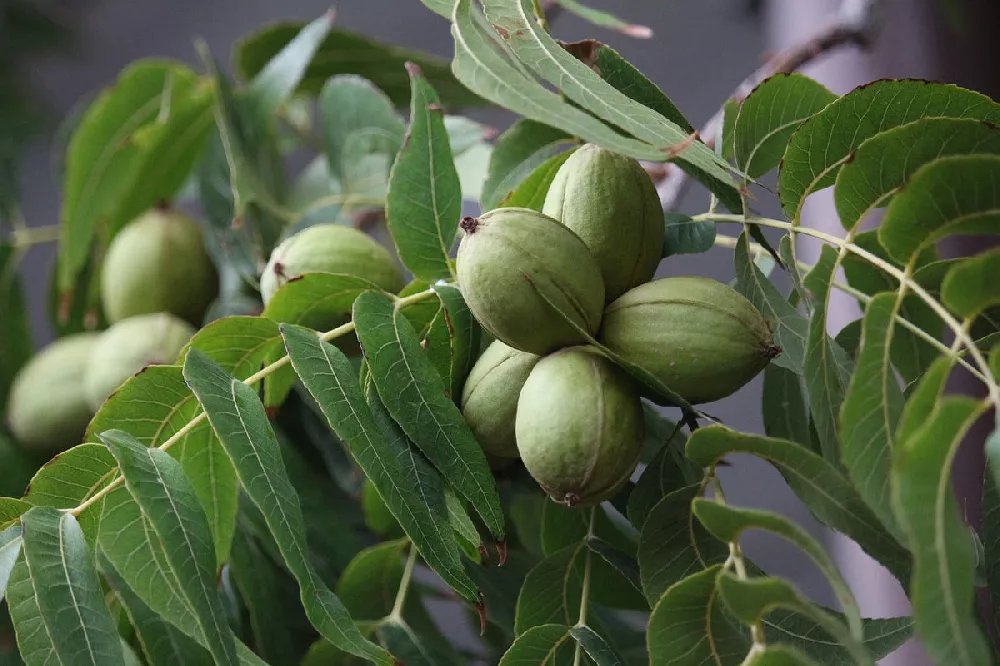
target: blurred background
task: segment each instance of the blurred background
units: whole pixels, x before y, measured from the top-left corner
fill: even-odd
[[[220,60],[226,61],[235,40],[277,20],[316,18],[330,7],[330,0],[294,0],[282,3],[259,0],[0,0],[0,217],[21,214],[31,227],[57,224],[60,209],[59,154],[66,138],[59,135],[59,122],[114,79],[134,59],[153,56],[174,58],[202,70],[192,43],[201,37]],[[802,41],[842,11],[866,5],[862,0],[592,0],[588,3],[653,29],[653,39],[641,40],[594,27],[562,12],[551,22],[554,35],[568,42],[593,37],[611,45],[665,91],[697,127],[705,122],[740,83],[772,53]],[[874,47],[864,53],[848,46],[818,60],[804,70],[839,94],[879,77],[916,77],[957,83],[1000,98],[1000,51],[994,36],[1000,27],[1000,3],[996,0],[886,0]],[[768,465],[752,459],[740,459],[722,475],[731,502],[784,512],[822,538],[838,557],[866,616],[904,615],[908,610],[899,586],[855,547],[820,528]],[[415,0],[347,0],[336,6],[336,24],[381,40],[451,58],[452,44],[448,24]],[[804,557],[770,539],[751,534],[746,550],[770,572],[791,578],[818,601],[833,603],[830,590]],[[55,253],[53,245],[33,247],[20,266],[32,311],[31,324],[39,346],[53,336],[43,303]],[[734,428],[760,433],[760,378],[741,392],[707,410]],[[982,431],[970,438],[956,474],[956,484],[971,524],[978,523],[978,480],[981,470]],[[706,255],[673,257],[660,268],[663,275],[699,273],[727,281],[733,278],[732,250],[718,247]],[[812,227],[838,229],[828,190],[811,197],[803,219]],[[859,314],[853,301],[836,297],[830,319],[832,334]],[[899,666],[923,664],[918,646],[910,645],[883,662]],[[703,212],[708,194],[693,187],[681,204],[686,212]],[[513,116],[489,109],[473,117],[503,131]],[[757,202],[761,213],[781,216],[772,196],[762,191]],[[819,249],[803,242],[801,257],[811,261]]]

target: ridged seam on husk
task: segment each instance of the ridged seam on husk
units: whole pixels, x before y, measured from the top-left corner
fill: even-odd
[[[749,322],[740,318],[737,313],[733,313],[711,302],[680,298],[674,299],[655,299],[614,307],[614,302],[605,309],[605,317],[610,314],[624,311],[631,308],[648,306],[652,304],[679,304],[713,310],[730,318],[751,330],[755,331],[759,329],[758,322]],[[769,323],[765,318],[764,336],[759,338],[763,343],[763,347],[768,348],[773,347],[773,338]]]

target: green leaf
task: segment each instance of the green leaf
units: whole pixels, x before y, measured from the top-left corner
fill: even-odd
[[[417,51],[380,43],[360,34],[348,30],[336,28],[330,30],[306,70],[298,89],[309,94],[317,94],[327,80],[335,75],[354,74],[365,77],[389,96],[395,106],[402,107],[409,103],[410,96],[409,85],[404,75],[404,63],[415,62],[424,70],[429,82],[433,85],[449,108],[483,105],[483,100],[457,82],[449,70],[447,62],[436,57]],[[304,24],[300,22],[284,22],[269,26],[237,43],[234,54],[235,68],[245,80],[252,78],[299,33]],[[445,15],[450,14],[451,3],[444,8]]]
[[[701,467],[710,467],[730,453],[749,453],[766,460],[777,468],[791,488],[819,520],[850,537],[901,581],[908,580],[910,557],[909,552],[887,532],[853,486],[829,461],[793,442],[738,433],[721,426],[711,426],[698,429],[687,442],[686,456]]]
[[[6,590],[11,572],[21,551],[22,541],[21,535],[23,531],[19,525],[15,525],[0,531],[0,601],[3,600]]]
[[[758,178],[777,166],[793,133],[803,122],[835,100],[837,96],[821,84],[801,74],[792,73],[775,75],[758,85],[740,106],[734,127],[734,153],[737,167],[751,178]]]
[[[119,637],[103,599],[101,587],[94,560],[76,520],[71,514],[49,507],[35,507],[22,517],[23,536],[22,555],[14,566],[7,589],[8,608],[17,634],[21,655],[28,665],[56,663],[72,666],[78,665],[111,666],[124,664]]]
[[[18,253],[12,245],[2,241],[0,245],[0,415],[6,410],[9,389],[17,373],[33,354],[33,347],[23,292],[18,274]]]
[[[654,507],[662,498],[678,489],[696,483],[703,474],[684,458],[683,449],[687,438],[677,425],[667,422],[658,443],[661,447],[654,458],[649,462],[629,496],[627,511],[629,520],[635,528],[641,530]],[[646,424],[647,437],[650,433],[650,421],[647,417]],[[644,411],[648,417],[650,410],[645,407]]]
[[[273,321],[264,317],[232,316],[214,321],[197,332],[178,355],[183,360],[190,349],[198,349],[234,377],[245,378],[254,374],[262,368],[284,356],[282,341],[278,325]],[[287,366],[277,370],[264,379],[264,400],[267,407],[277,407],[283,402],[294,381],[294,372]]]
[[[469,429],[457,407],[445,396],[443,384],[421,348],[412,326],[387,298],[370,291],[358,297],[353,308],[358,337],[364,346],[374,382],[388,411],[408,435],[462,496],[470,502],[495,538],[502,539],[504,534],[503,518],[495,483],[482,450]]]
[[[217,663],[237,664],[235,648],[215,585],[215,554],[209,527],[190,482],[185,478],[181,464],[159,449],[147,447],[124,431],[110,430],[101,434],[100,438],[116,458],[127,488],[138,507],[155,549],[154,557],[174,585],[175,592],[194,615],[204,642]],[[102,535],[101,542],[113,563],[120,562],[129,555],[119,555],[110,546],[113,540]]]
[[[583,542],[569,546],[547,557],[536,565],[524,579],[517,603],[515,622],[515,636],[521,636],[536,626],[552,623],[563,623],[569,625],[575,623],[579,614],[583,575],[587,550]]]
[[[969,428],[985,409],[984,404],[971,398],[953,396],[938,399],[933,409],[921,409],[920,426],[900,430],[898,444],[893,456],[892,477],[893,499],[897,517],[907,535],[914,554],[914,563],[910,597],[914,610],[917,634],[931,658],[941,663],[968,665],[990,663],[989,648],[974,620],[975,593],[974,588],[976,558],[970,534],[963,521],[951,485],[952,462],[959,446]],[[906,410],[922,408],[927,399],[932,401],[942,386],[937,376],[921,383]]]
[[[402,262],[417,277],[431,281],[454,276],[448,256],[454,242],[462,206],[461,187],[445,125],[439,98],[418,67],[410,63],[407,68],[410,76],[412,92],[410,123],[405,139],[390,173],[390,185],[386,205],[388,226]]]
[[[942,285],[941,295],[943,303],[959,316],[963,318],[970,318],[976,316],[989,307],[1000,303],[1000,249],[994,249],[977,256],[962,260],[950,269]]]
[[[299,583],[302,601],[310,621],[324,637],[347,652],[390,666],[394,663],[388,654],[364,638],[337,597],[321,581],[307,558],[306,531],[299,503],[285,471],[276,440],[261,403],[251,388],[229,376],[203,353],[193,348],[187,355],[184,368],[185,378],[203,406],[213,427],[233,461],[244,489],[263,514],[289,570]]]
[[[139,141],[140,131],[148,127],[189,95],[198,83],[195,73],[179,63],[163,60],[140,60],[122,72],[115,85],[105,89],[89,107],[73,134],[67,150],[63,203],[60,218],[63,228],[60,246],[58,283],[62,292],[71,290],[78,275],[85,266],[100,221],[114,210],[128,190],[137,166],[142,162],[145,150]]]
[[[621,658],[598,633],[587,625],[570,627],[569,632],[583,650],[597,666],[626,666]]]
[[[924,248],[946,236],[956,234],[996,233],[1000,204],[1000,155],[966,155],[940,158],[921,167],[908,182],[905,188],[894,197],[879,228],[879,239],[890,255],[901,262],[908,262]]]
[[[556,656],[569,638],[569,626],[561,624],[545,624],[532,627],[518,637],[505,653],[500,661],[499,666],[538,666],[543,664],[556,663]]]
[[[853,663],[863,666],[874,666],[874,661],[862,644],[859,637],[851,633],[846,626],[831,614],[806,600],[789,582],[776,577],[761,577],[742,579],[724,570],[717,580],[718,592],[728,608],[740,621],[749,626],[755,626],[767,615],[778,609],[793,610],[806,614],[850,652]]]
[[[117,466],[114,458],[104,446],[99,444],[82,444],[63,452],[40,469],[32,479],[25,496],[25,500],[36,506],[47,506],[59,509],[73,509],[91,497],[117,476]],[[82,531],[91,540],[95,538],[101,515],[101,503],[97,502],[77,516]]]
[[[323,87],[319,99],[324,149],[332,176],[339,180],[345,192],[362,192],[362,188],[356,177],[363,173],[361,166],[350,161],[357,155],[348,155],[352,142],[357,142],[353,148],[367,147],[365,158],[372,161],[371,169],[383,169],[379,174],[387,178],[392,161],[404,139],[405,125],[384,93],[367,80],[356,75],[338,75],[330,79]]]
[[[246,89],[244,95],[247,111],[256,124],[262,125],[272,118],[279,108],[294,92],[305,75],[308,66],[314,59],[318,50],[331,29],[334,17],[331,10],[324,15],[306,25],[274,55],[267,60],[265,65],[256,73]]]
[[[435,470],[412,451],[408,441],[383,430],[365,401],[353,369],[342,353],[307,330],[286,325],[283,330],[287,351],[295,369],[333,428],[350,449],[353,456],[397,520],[415,543],[427,562],[442,578],[465,598],[474,602],[478,599],[476,587],[463,571],[454,539],[448,524],[442,483]]]
[[[477,358],[481,347],[481,329],[467,305],[459,289],[449,285],[438,285],[433,288],[442,302],[442,313],[448,326],[450,341],[450,375],[449,390],[452,397],[457,400],[462,394],[466,378]]]
[[[480,199],[482,210],[487,211],[498,207],[532,174],[544,163],[564,151],[575,142],[573,137],[561,130],[536,121],[522,119],[517,121],[507,130],[497,138],[490,160],[486,182],[484,183]]]
[[[111,567],[101,564],[101,572],[124,609],[131,625],[135,629],[136,637],[149,666],[173,666],[179,664],[197,666],[210,666],[214,663],[208,651],[153,611],[131,590]]]
[[[548,191],[557,173],[562,165],[575,151],[575,147],[571,149],[552,156],[537,168],[500,202],[499,207],[516,207],[527,208],[541,212]]]
[[[388,615],[393,607],[404,570],[403,557],[407,544],[406,538],[377,544],[359,552],[344,571],[337,585],[337,593],[353,616],[359,620],[379,620]]]
[[[665,231],[663,251],[663,257],[680,254],[696,254],[706,252],[714,246],[716,235],[716,224],[711,221],[695,221],[686,215],[678,213],[666,213],[665,218]]]
[[[809,325],[809,321],[791,306],[770,281],[763,275],[750,258],[749,243],[746,233],[742,233],[735,249],[736,289],[750,301],[770,323],[777,344],[782,347],[782,353],[772,361],[772,365],[777,365],[800,375],[804,373],[804,359]]]
[[[297,598],[286,589],[289,581],[250,535],[238,529],[233,540],[229,568],[230,576],[248,612],[254,646],[258,654],[272,666],[295,666],[304,651],[300,646],[301,636],[296,634],[293,622],[301,612]],[[296,607],[292,609],[286,598],[290,596]],[[300,621],[306,623],[304,616]]]
[[[778,186],[782,206],[789,218],[798,219],[805,198],[812,192],[833,185],[839,169],[865,140],[883,131],[926,117],[973,118],[997,123],[1000,119],[1000,106],[983,95],[954,86],[915,80],[881,80],[858,88],[831,103],[801,126],[792,137],[783,157]]]
[[[904,397],[890,362],[889,350],[895,326],[894,314],[899,310],[900,302],[895,293],[884,293],[875,297],[868,306],[864,320],[861,351],[841,411],[841,459],[848,474],[861,495],[886,527],[899,535],[892,508],[889,478],[895,427],[903,411]]]
[[[810,432],[810,420],[805,401],[803,383],[801,377],[788,369],[774,364],[769,364],[764,371],[762,404],[765,435],[770,437],[790,440],[811,449],[813,439]]]
[[[445,500],[450,524],[455,532],[456,536],[461,538],[472,551],[477,551],[482,541],[474,523],[468,513],[462,501],[449,486],[445,486]],[[478,557],[478,551],[475,556]]]
[[[716,578],[722,569],[721,565],[715,565],[675,583],[661,597],[650,616],[647,632],[647,641],[650,657],[650,666],[700,666],[706,663],[712,663],[718,666],[738,666],[748,652],[750,644],[746,637],[729,623],[716,591]]]
[[[96,442],[100,433],[112,429],[125,429],[146,447],[159,447],[183,429],[201,412],[199,404],[185,383],[180,366],[151,366],[127,381],[102,407],[89,426],[87,438]],[[201,422],[188,430],[169,448],[170,455],[180,462],[208,519],[216,552],[216,563],[219,568],[227,561],[236,519],[238,484],[235,468],[209,425]],[[87,476],[87,492],[91,494],[105,485],[114,471],[113,462],[102,447],[96,447],[99,463],[95,470]],[[88,497],[84,496],[67,498],[73,503],[61,508],[70,508]]]
[[[824,245],[817,263],[805,278],[804,285],[814,295],[817,307],[809,323],[809,330],[804,361],[805,383],[809,396],[811,417],[819,438],[822,455],[832,461],[840,461],[840,449],[839,416],[847,385],[850,380],[852,370],[849,357],[828,335],[826,329],[826,305],[838,253],[830,246]]]
[[[317,330],[330,330],[349,321],[354,300],[363,292],[369,290],[378,290],[377,286],[365,279],[351,275],[324,273],[306,273],[283,284],[270,300],[263,312],[264,317],[276,323],[290,323]]]
[[[213,124],[213,90],[202,83],[189,92],[186,98],[172,103],[168,115],[161,114],[154,122],[138,130],[132,139],[142,150],[131,169],[125,186],[119,196],[117,204],[108,212],[106,222],[106,238],[110,239],[140,214],[158,204],[173,198],[188,180],[198,160],[203,153]]]
[[[989,589],[990,600],[994,615],[1000,610],[1000,492],[997,481],[998,449],[1000,427],[990,437],[986,446],[987,460],[987,472],[984,476],[984,482],[982,500],[982,522],[980,532],[984,548],[986,582]]]
[[[8,497],[0,497],[0,529],[4,529],[19,521],[20,517],[32,507],[32,504],[22,500]]]
[[[846,616],[851,635],[860,640],[862,633],[861,617],[855,599],[833,560],[819,544],[804,530],[780,515],[771,512],[736,508],[710,500],[695,498],[692,503],[692,510],[702,524],[715,538],[727,543],[737,542],[744,531],[755,529],[765,530],[786,540],[798,547],[815,563],[830,584],[836,597]],[[737,613],[741,620],[746,621],[746,617]],[[756,621],[756,615],[751,621]]]
[[[837,176],[834,197],[838,213],[845,230],[852,231],[872,210],[885,205],[921,166],[945,155],[1000,154],[1000,131],[995,126],[976,119],[934,117],[925,118],[876,134],[859,145],[853,156],[840,170]]]
[[[595,67],[602,78],[615,88],[633,100],[651,109],[682,128],[684,132],[690,134],[696,130],[688,120],[659,87],[647,78],[610,46],[591,40],[573,43],[561,43],[564,48],[588,65]]]
[[[415,666],[447,666],[453,662],[451,655],[437,654],[432,645],[425,642],[404,621],[390,620],[379,627],[376,632],[383,644],[399,657],[402,663]]]
[[[814,619],[793,611],[775,610],[764,621],[765,640],[769,643],[779,643],[798,650],[820,664],[831,666],[853,666],[856,662],[846,648],[837,644],[836,639],[828,634]],[[909,616],[892,618],[863,618],[864,646],[874,659],[880,659],[890,654],[911,638],[914,620]]]
[[[451,67],[457,79],[475,93],[486,99],[528,119],[560,129],[587,142],[599,144],[611,150],[639,159],[662,161],[666,158],[666,153],[644,142],[621,135],[588,113],[568,103],[532,78],[504,52],[498,50],[495,32],[489,32],[482,16],[477,13],[471,0],[456,0],[452,16],[452,32],[455,42],[455,56]]]
[[[693,500],[701,495],[703,489],[701,484],[684,487],[668,494],[653,508],[643,526],[640,538],[638,557],[644,593],[651,604],[655,604],[669,587],[692,574],[714,565],[724,563],[729,555],[728,547],[709,534],[701,523],[697,521],[691,509]]]
[[[680,164],[694,167],[705,182],[731,210],[742,211],[741,200],[726,171],[727,164],[701,141],[691,138],[691,133],[647,107],[629,98],[603,79],[589,67],[560,46],[535,20],[532,0],[486,0],[483,4],[488,19],[501,36],[506,47],[536,74],[552,83],[568,98],[599,118],[627,132],[661,152],[661,157],[654,161],[678,160]],[[613,151],[613,145],[600,144]],[[563,123],[562,129],[571,129]],[[504,106],[512,106],[509,100]]]

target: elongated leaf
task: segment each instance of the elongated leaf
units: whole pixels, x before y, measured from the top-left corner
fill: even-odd
[[[349,446],[354,457],[391,512],[414,542],[427,562],[444,580],[469,601],[478,601],[476,586],[463,571],[448,522],[442,484],[436,472],[413,452],[405,438],[392,437],[382,429],[374,418],[358,385],[353,368],[341,352],[309,331],[294,326],[283,326],[283,333],[287,350],[296,371],[339,437]]]
[[[828,335],[826,329],[826,306],[838,252],[829,246],[823,246],[819,260],[805,279],[805,285],[815,296],[817,308],[809,322],[809,331],[804,362],[805,382],[809,394],[810,412],[819,438],[822,455],[832,461],[838,461],[840,457],[839,415],[847,385],[851,376],[850,358]]]
[[[405,663],[417,666],[446,666],[451,663],[451,655],[438,654],[432,645],[423,641],[409,625],[401,621],[391,620],[378,628],[377,633],[381,642]]]
[[[661,161],[666,158],[666,153],[644,142],[623,136],[589,114],[569,104],[531,78],[502,52],[497,49],[494,33],[487,32],[482,17],[477,14],[471,0],[456,0],[452,16],[452,32],[455,42],[455,56],[451,67],[457,79],[475,93],[528,119],[560,129],[587,142],[595,143],[635,158]]]
[[[800,375],[804,373],[804,360],[809,324],[808,320],[795,310],[760,271],[751,259],[749,251],[749,242],[745,232],[740,237],[735,250],[736,287],[762,314],[770,323],[777,344],[782,347],[782,353],[771,362]]]
[[[1000,489],[997,482],[998,449],[997,445],[1000,441],[996,429],[987,444],[987,472],[984,477],[982,501],[982,523],[980,531],[984,549],[986,582],[988,583],[991,605],[995,615],[1000,608],[1000,550]]]
[[[120,430],[112,430],[101,433],[100,438],[116,457],[127,488],[140,510],[146,528],[152,532],[151,537],[161,550],[160,562],[176,586],[176,592],[196,617],[207,648],[218,663],[234,664],[238,661],[234,645],[215,586],[215,557],[209,527],[195,494],[179,463],[159,449],[147,447],[130,435]]]
[[[914,80],[882,80],[860,87],[834,101],[801,126],[793,136],[785,152],[779,176],[779,197],[786,214],[793,219],[798,219],[804,199],[812,192],[832,185],[840,168],[866,139],[886,130],[926,117],[973,118],[997,123],[1000,119],[1000,106],[981,94],[953,86]]]
[[[30,509],[32,505],[20,499],[5,497],[0,498],[0,529],[5,529],[10,526],[19,521],[20,517]]]
[[[897,517],[908,536],[914,555],[914,563],[911,595],[918,637],[932,658],[943,663],[967,665],[989,663],[989,649],[974,619],[974,582],[976,557],[970,535],[962,520],[951,486],[951,465],[958,446],[968,429],[985,408],[980,402],[964,397],[946,397],[939,400],[933,410],[923,414],[923,425],[902,436],[893,457],[893,498]],[[933,380],[921,384],[917,391],[929,397],[938,392],[940,384]]]
[[[182,100],[177,100],[170,108],[169,116],[159,115],[156,121],[136,132],[132,139],[143,149],[128,174],[127,183],[106,219],[106,238],[112,238],[123,228],[140,214],[158,204],[173,198],[184,185],[205,149],[213,124],[213,90],[202,82]]]
[[[67,151],[63,204],[60,217],[63,228],[59,262],[59,285],[62,292],[70,291],[74,286],[74,281],[86,263],[99,221],[119,204],[120,198],[127,192],[133,171],[142,160],[143,148],[136,135],[139,131],[153,123],[163,112],[184,100],[196,84],[195,74],[182,64],[161,60],[146,60],[137,62],[122,72],[116,84],[103,92],[90,106],[74,132]]]
[[[712,663],[718,666],[734,666],[740,663],[748,651],[750,644],[746,637],[728,622],[716,592],[716,579],[722,567],[717,565],[692,575],[672,585],[661,597],[650,616],[647,637],[651,666],[700,666],[706,663]]]
[[[234,377],[245,378],[254,374],[263,366],[268,365],[284,355],[280,332],[276,323],[263,317],[233,316],[215,321],[198,331],[178,356],[182,361],[189,349],[197,348]],[[276,407],[283,402],[294,381],[294,372],[286,366],[269,375],[264,381],[265,406]]]
[[[479,353],[481,346],[481,329],[467,305],[459,289],[449,285],[439,285],[434,288],[442,304],[442,310],[450,335],[450,373],[449,392],[456,401],[462,394],[466,378]]]
[[[793,73],[775,75],[757,86],[740,106],[733,130],[735,139],[734,148],[737,166],[751,178],[756,178],[777,167],[791,136],[801,123],[835,100],[837,96],[820,83],[800,74]]]
[[[410,324],[388,299],[372,292],[360,296],[353,307],[358,336],[364,347],[376,387],[389,413],[460,494],[471,503],[496,538],[502,539],[504,534],[503,518],[495,483],[482,450],[469,429],[458,409],[444,394],[442,382],[424,354],[417,337]]]
[[[711,534],[724,543],[736,542],[744,531],[752,529],[762,529],[781,537],[797,546],[814,562],[828,580],[847,618],[847,624],[855,638],[860,639],[862,634],[861,616],[851,591],[833,561],[823,548],[801,528],[779,515],[770,512],[736,508],[711,500],[695,499],[692,504],[692,510],[699,520]]]
[[[197,401],[186,385],[179,366],[150,366],[126,382],[102,407],[88,428],[88,440],[96,441],[100,433],[112,429],[125,429],[145,446],[158,447],[186,427],[201,411]],[[187,431],[169,448],[170,455],[179,461],[191,483],[208,520],[215,546],[217,568],[227,561],[236,518],[238,485],[235,468],[209,425],[202,423]],[[102,463],[85,478],[89,479],[87,493],[93,493],[105,484],[114,468],[104,468],[113,462],[104,447],[95,447]],[[86,498],[86,494],[68,499],[76,503],[63,508],[70,508]],[[55,488],[54,483],[45,486]]]
[[[802,380],[799,376],[786,368],[770,363],[765,369],[762,402],[765,434],[770,437],[785,439],[798,443],[811,449],[813,440],[811,435],[809,414],[806,407]]]
[[[848,388],[840,417],[842,438],[841,459],[850,477],[862,496],[885,526],[897,534],[896,523],[892,508],[889,478],[895,427],[902,413],[904,401],[903,394],[890,363],[889,349],[895,325],[893,315],[899,308],[899,299],[894,293],[879,294],[868,306],[864,320],[861,351],[856,365],[857,369]]]
[[[515,622],[515,635],[520,636],[536,626],[553,623],[574,624],[579,616],[583,574],[588,548],[581,542],[569,546],[548,557],[535,566],[525,578],[518,598]]]
[[[94,560],[76,520],[71,514],[48,507],[35,507],[22,517],[23,534],[22,555],[12,571],[7,591],[7,602],[17,635],[22,658],[28,666],[53,663],[72,665],[114,666],[124,664],[118,635],[102,596],[101,586]]]
[[[837,639],[830,635],[813,619],[801,613],[775,609],[764,621],[764,632],[767,643],[779,643],[795,648],[819,663],[829,666],[852,666],[857,662],[843,645],[836,645]],[[894,652],[912,636],[914,623],[911,617],[867,618],[863,620],[864,638],[864,648],[876,659],[880,659]]]
[[[647,465],[629,496],[627,511],[629,520],[636,529],[642,530],[647,519],[654,506],[663,498],[676,490],[698,482],[703,473],[683,457],[683,448],[687,438],[677,425],[668,422],[665,426],[661,441],[657,442],[661,447],[653,459]],[[647,438],[651,434],[650,420],[646,419]]]
[[[25,496],[26,500],[35,506],[48,506],[60,509],[73,509],[99,491],[117,476],[117,466],[114,458],[103,445],[95,444],[83,444],[67,450],[42,467],[32,479]],[[101,506],[98,502],[77,516],[81,528],[88,539],[93,540],[96,536],[101,514]]]
[[[185,363],[185,378],[203,406],[213,427],[236,466],[237,472],[248,495],[263,514],[289,570],[299,583],[302,601],[310,620],[323,636],[345,651],[390,666],[393,662],[389,654],[364,638],[337,597],[321,582],[306,556],[306,532],[299,503],[281,460],[278,445],[261,403],[251,388],[229,376],[200,351],[193,349],[188,352]]]
[[[0,601],[2,601],[5,594],[10,574],[21,551],[22,540],[21,535],[22,531],[20,526],[12,526],[0,531]]]
[[[506,47],[536,74],[550,82],[570,99],[600,118],[662,151],[661,161],[677,159],[681,165],[691,165],[726,206],[737,212],[742,210],[741,200],[726,171],[724,161],[698,139],[691,141],[689,132],[647,107],[632,100],[605,81],[589,67],[561,47],[536,21],[531,0],[487,0],[483,3],[487,17],[501,37]]]
[[[321,45],[331,29],[334,17],[332,11],[308,24],[257,72],[244,93],[248,112],[257,124],[265,124],[274,114],[282,103],[288,99],[298,86]]]
[[[23,294],[18,273],[17,259],[18,255],[13,246],[5,242],[0,244],[0,400],[0,412],[6,411],[8,392],[15,375],[32,354],[33,348]]]
[[[583,650],[597,666],[625,666],[622,659],[600,635],[588,626],[573,626],[569,632]]]
[[[1000,155],[970,155],[942,157],[921,167],[908,182],[906,188],[894,197],[879,229],[879,238],[886,250],[900,262],[906,262],[928,245],[948,235],[960,233],[996,233],[1000,216]]]
[[[386,205],[386,212],[389,229],[403,263],[416,277],[431,280],[452,276],[449,254],[453,244],[461,211],[462,198],[459,178],[452,155],[439,98],[417,66],[410,63],[408,67],[412,91],[410,123],[405,140],[390,174],[390,187]]]
[[[721,426],[700,427],[688,441],[685,454],[696,464],[706,467],[711,466],[730,453],[750,453],[768,461],[777,468],[791,488],[819,520],[851,537],[868,553],[901,580],[908,580],[911,555],[883,527],[848,480],[828,461],[797,444],[784,440],[741,434]]]
[[[317,330],[329,330],[349,320],[353,303],[359,294],[368,290],[378,290],[377,286],[365,279],[351,275],[322,273],[308,273],[284,283],[269,301],[262,315],[277,323],[296,324]]]
[[[536,666],[555,662],[557,654],[566,643],[569,638],[569,626],[561,624],[544,624],[533,627],[518,637],[502,657],[499,666]]]
[[[990,306],[1000,303],[1000,249],[995,249],[977,256],[963,260],[949,270],[942,286],[941,296],[944,304],[961,317],[966,318],[974,317]]]
[[[541,212],[547,193],[560,168],[569,158],[576,149],[575,148],[554,155],[538,167],[525,179],[500,203],[500,207],[516,207],[527,208]]]
[[[591,40],[561,45],[587,65],[593,66],[604,80],[631,99],[649,108],[680,127],[684,132],[691,134],[696,130],[671,100],[651,81],[613,49],[605,44]]]
[[[714,222],[708,221],[695,221],[685,215],[677,213],[666,213],[665,218],[665,231],[663,251],[663,257],[679,254],[694,254],[706,252],[714,246],[716,235],[716,226]]]
[[[101,564],[101,572],[124,609],[135,632],[143,654],[150,666],[177,666],[190,664],[194,666],[209,666],[214,663],[209,652],[154,612],[127,586],[110,565]]]
[[[518,120],[507,130],[497,138],[489,163],[488,174],[482,190],[480,199],[482,210],[487,211],[500,206],[510,194],[518,188],[536,169],[556,155],[566,150],[574,141],[573,137],[561,130],[532,120]]]
[[[944,155],[1000,154],[1000,131],[995,126],[970,118],[964,119],[935,117],[922,119],[876,134],[859,145],[853,156],[840,170],[837,176],[834,197],[838,213],[845,230],[854,230],[870,211],[884,205],[921,166]]]
[[[309,64],[299,85],[299,90],[309,94],[317,94],[328,79],[338,74],[353,74],[365,77],[389,96],[396,107],[405,107],[410,101],[409,85],[404,75],[404,63],[415,62],[424,70],[429,81],[440,94],[445,104],[452,108],[483,105],[484,101],[457,82],[449,70],[447,62],[437,57],[418,51],[380,43],[356,32],[334,27],[329,32]],[[304,24],[300,22],[282,22],[267,27],[239,42],[235,48],[234,65],[244,79],[255,77],[274,56],[299,34]],[[451,3],[445,3],[443,10],[445,16],[450,15]]]
[[[717,581],[718,592],[730,611],[747,626],[754,626],[772,611],[779,609],[790,609],[800,612],[809,617],[850,651],[852,661],[860,666],[874,666],[874,660],[862,645],[858,636],[851,633],[844,624],[825,611],[806,600],[789,582],[776,577],[757,577],[743,580],[728,572],[722,572]]]
[[[692,501],[701,494],[702,486],[698,484],[679,489],[667,495],[652,509],[641,533],[638,555],[643,591],[651,604],[655,604],[669,587],[687,577],[710,566],[724,563],[729,554],[728,546],[714,538],[695,517],[692,511]]]

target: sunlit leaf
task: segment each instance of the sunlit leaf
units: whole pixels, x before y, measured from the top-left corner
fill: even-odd
[[[533,173],[543,164],[572,145],[574,140],[569,134],[554,127],[530,120],[518,120],[507,130],[497,138],[490,160],[487,177],[483,187],[480,201],[483,210],[487,211],[497,207]]]

